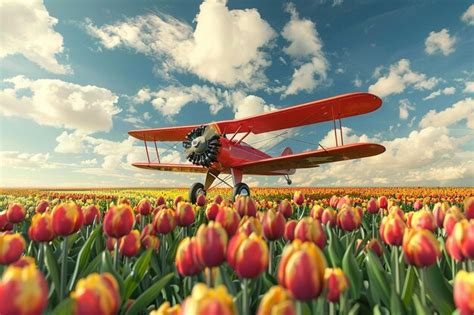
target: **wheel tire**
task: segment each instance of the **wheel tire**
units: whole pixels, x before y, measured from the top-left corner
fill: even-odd
[[[199,194],[203,194],[205,195],[206,193],[204,189],[204,185],[201,183],[197,182],[192,185],[189,190],[189,201],[193,204],[195,204],[197,200],[197,198]]]
[[[240,183],[235,186],[234,185],[233,198],[234,202],[236,197],[238,195],[243,195],[250,196],[250,190],[247,184],[243,183]]]

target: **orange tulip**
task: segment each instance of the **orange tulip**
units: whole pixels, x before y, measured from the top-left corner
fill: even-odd
[[[175,212],[171,209],[164,209],[160,211],[154,216],[153,225],[157,234],[167,234],[171,232],[175,229],[176,225],[176,219]]]
[[[154,310],[149,313],[149,315],[179,315],[181,311],[181,306],[178,304],[175,305],[171,307],[169,302],[167,301],[160,305],[160,307],[156,310]]]
[[[474,219],[469,221],[463,219],[457,223],[454,227],[453,233],[451,235],[454,239],[455,243],[462,253],[463,256],[468,259],[474,259]]]
[[[297,223],[295,228],[294,235],[295,239],[298,239],[302,241],[307,241],[315,243],[319,248],[323,249],[326,244],[326,237],[319,221],[315,220],[310,217],[305,217]]]
[[[236,315],[237,311],[233,301],[233,297],[229,295],[224,285],[222,285],[215,288],[209,288],[201,283],[197,283],[194,287],[190,296],[185,299],[181,306],[181,310],[180,314],[185,315],[205,315],[209,314],[230,315]]]
[[[310,213],[310,217],[311,217],[316,220],[321,221],[323,210],[324,212],[324,208],[319,205],[315,205],[311,208]]]
[[[0,233],[0,265],[5,265],[10,264],[18,260],[22,254],[25,248],[25,241],[21,235],[17,233],[11,233],[8,232],[4,233]]]
[[[197,250],[197,241],[195,237],[192,238],[186,237],[179,244],[177,249],[175,263],[177,270],[181,275],[186,276],[192,276],[197,274],[201,272],[204,268],[200,261],[198,257]]]
[[[474,314],[474,272],[467,272],[464,270],[460,270],[456,275],[454,282],[454,288],[453,293],[455,304],[461,315],[470,315]]]
[[[404,233],[406,228],[406,226],[404,222],[398,215],[394,214],[390,214],[390,215],[383,218],[380,227],[380,234],[381,238],[386,244],[393,245],[397,246],[402,245]]]
[[[452,232],[456,223],[463,219],[464,217],[462,213],[458,207],[454,206],[447,211],[447,212],[444,219],[443,226],[448,236],[452,233]]]
[[[337,217],[336,213],[333,209],[328,207],[329,208],[324,209],[324,210],[321,217],[321,223],[325,225],[327,225],[329,222],[329,226],[333,227],[336,225],[337,221]]]
[[[123,203],[116,206],[110,207],[106,213],[104,218],[103,229],[106,235],[110,237],[119,238],[128,234],[132,229],[135,222],[135,218],[134,213],[132,209],[128,204]]]
[[[469,197],[465,199],[464,204],[464,214],[467,219],[474,219],[474,197]]]
[[[262,223],[263,229],[263,233],[266,239],[271,241],[279,239],[283,236],[285,229],[285,218],[281,212],[270,209],[264,213]]]
[[[120,255],[126,256],[128,257],[132,257],[138,254],[139,251],[141,246],[140,238],[140,234],[138,230],[132,230],[130,233],[120,238],[119,245],[119,249]]]
[[[246,234],[248,236],[253,233],[257,234],[258,236],[262,236],[263,232],[262,231],[262,225],[259,220],[255,217],[251,217],[245,216],[241,219],[239,226],[238,232]]]
[[[326,268],[324,275],[325,286],[327,289],[327,295],[326,299],[330,302],[334,303],[339,301],[340,296],[343,292],[347,290],[349,286],[349,282],[347,278],[342,269],[338,268]]]
[[[191,225],[194,222],[195,218],[195,212],[193,208],[192,204],[182,201],[178,203],[176,210],[176,217],[177,225],[182,227]]]
[[[305,198],[304,194],[300,191],[295,191],[293,198],[294,203],[300,206],[304,203]]]
[[[284,239],[287,241],[293,241],[295,238],[295,234],[294,236],[296,226],[298,222],[299,221],[293,220],[291,220],[286,223],[285,228],[284,235]]]
[[[272,286],[265,294],[262,299],[260,303],[257,311],[257,315],[296,315],[296,308],[294,303],[290,295],[283,287],[279,286]]]
[[[238,233],[229,241],[227,253],[227,260],[229,264],[236,272],[240,278],[255,278],[265,271],[268,266],[268,248],[266,243],[261,237],[254,233],[249,236],[243,233]]]
[[[227,233],[229,237],[235,234],[239,228],[240,218],[239,214],[236,211],[229,207],[221,207],[218,212],[215,221],[219,223],[224,228]]]
[[[234,207],[241,217],[246,216],[251,216],[255,217],[256,215],[257,209],[257,205],[255,201],[250,197],[248,196],[238,196],[236,201],[235,202]]]
[[[8,221],[13,224],[22,222],[25,219],[26,215],[26,211],[23,205],[22,205],[18,203],[12,203],[14,204],[10,204],[6,212]]]
[[[411,227],[417,229],[425,229],[429,230],[433,232],[435,231],[437,226],[436,223],[435,218],[432,212],[426,209],[423,209],[418,211],[414,213],[412,218],[411,219]]]
[[[437,259],[441,256],[440,245],[438,241],[434,236],[433,233],[428,230],[423,229],[419,230],[413,229],[408,229],[405,233],[402,245],[406,260],[409,264],[414,265],[418,267],[426,267],[430,266],[435,263]]]
[[[28,231],[29,237],[31,240],[39,242],[48,242],[54,239],[55,234],[53,230],[52,220],[52,216],[47,212],[42,213],[37,213],[32,217],[32,221]]]
[[[217,222],[211,221],[208,225],[202,224],[199,228],[196,235],[197,245],[197,250],[198,256],[202,264],[207,267],[214,267],[218,266],[224,262],[226,255],[227,244],[228,238],[226,232],[222,226]]]
[[[76,233],[82,226],[84,218],[81,207],[73,202],[69,202],[58,205],[54,208],[51,214],[52,218],[53,230],[56,235],[63,236],[67,236]]]
[[[120,295],[118,283],[112,275],[108,273],[99,274],[93,273],[88,276],[84,279],[80,279],[77,284],[74,292],[71,293],[71,298],[75,300],[75,314],[80,315],[95,314],[100,315],[113,314],[117,314],[120,306]]]
[[[339,211],[337,214],[337,223],[340,228],[346,231],[352,231],[358,228],[361,224],[361,216],[358,210],[357,209],[347,205],[344,205]]]

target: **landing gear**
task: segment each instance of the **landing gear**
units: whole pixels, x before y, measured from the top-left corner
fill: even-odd
[[[193,204],[195,204],[197,200],[197,197],[201,194],[206,194],[206,192],[202,183],[197,182],[192,185],[189,190],[189,201]]]
[[[239,183],[234,186],[233,195],[234,202],[237,195],[246,196],[250,196],[250,190],[247,184],[243,183]]]
[[[286,180],[288,185],[291,185],[292,184],[292,180],[290,179],[289,175],[284,175],[285,180]]]

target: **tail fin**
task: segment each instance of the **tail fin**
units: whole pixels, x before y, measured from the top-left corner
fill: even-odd
[[[281,156],[284,156],[293,154],[293,152],[291,148],[290,147],[286,147],[281,154]]]

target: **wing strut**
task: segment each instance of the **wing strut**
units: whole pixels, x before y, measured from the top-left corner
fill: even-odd
[[[148,150],[147,143],[146,139],[144,139],[144,141],[146,152],[148,162],[150,165],[150,159]]]
[[[161,163],[160,160],[159,152],[158,151],[156,141],[155,139],[154,141],[155,150],[156,154],[158,163]]]

